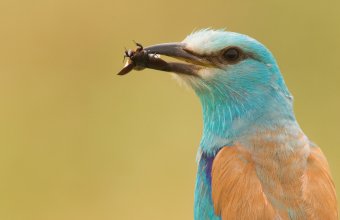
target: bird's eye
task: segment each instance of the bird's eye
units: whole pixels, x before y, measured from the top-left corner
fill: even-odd
[[[230,48],[226,50],[223,54],[224,59],[228,61],[234,61],[238,60],[240,56],[240,52],[239,49],[235,48]]]

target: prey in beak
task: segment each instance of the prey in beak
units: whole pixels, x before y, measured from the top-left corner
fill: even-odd
[[[197,72],[206,65],[207,61],[203,58],[194,54],[189,51],[185,49],[185,43],[167,43],[150,46],[145,48],[140,44],[136,43],[138,49],[134,50],[126,50],[124,57],[129,58],[124,67],[117,75],[124,75],[128,73],[133,70],[142,70],[145,68],[153,69],[168,72],[172,72],[180,74],[192,75],[198,77]],[[168,62],[160,58],[160,55],[164,55],[184,61],[184,63],[178,62]]]

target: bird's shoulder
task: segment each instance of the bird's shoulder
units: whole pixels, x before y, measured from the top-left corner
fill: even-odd
[[[304,202],[306,207],[308,207],[307,212],[309,219],[338,219],[338,214],[336,196],[335,188],[330,172],[329,168],[328,163],[323,153],[320,148],[313,144],[312,144],[310,148],[310,154],[307,160],[307,168],[304,176],[303,177],[303,188]]]
[[[224,219],[249,219],[250,215],[256,218],[256,216],[261,216],[265,219],[273,219],[275,215],[275,210],[265,195],[262,188],[261,183],[258,178],[256,173],[255,166],[250,153],[246,149],[241,146],[228,146],[221,149],[216,156],[213,162],[212,170],[211,174],[212,178],[211,186],[212,188],[212,197],[216,215],[220,216]]]
[[[269,180],[273,187],[272,189],[268,189],[262,178],[259,178],[259,172],[263,172],[257,166],[252,154],[245,147],[238,145],[222,148],[217,154],[213,162],[211,175],[212,179],[211,185],[212,189],[212,196],[215,213],[225,219],[266,219],[274,219],[279,217],[282,219],[289,219],[293,214],[298,219],[337,219],[337,206],[334,185],[328,167],[327,161],[320,149],[316,146],[310,146],[310,150],[306,160],[306,165],[301,172],[289,173],[296,181],[285,180],[280,182],[279,176],[281,175],[278,169],[273,166],[273,173],[265,178],[273,179],[273,181]],[[295,196],[290,200],[289,195]]]

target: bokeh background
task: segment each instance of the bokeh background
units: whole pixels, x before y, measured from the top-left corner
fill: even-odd
[[[193,194],[196,166],[195,157],[200,138],[202,126],[200,103],[191,90],[179,86],[168,74],[151,70],[133,72],[123,78],[115,75],[123,65],[122,58],[124,47],[134,48],[133,39],[146,45],[164,42],[179,41],[194,30],[207,27],[222,28],[251,35],[269,47],[276,57],[289,87],[295,97],[295,108],[297,117],[303,129],[311,139],[320,145],[328,158],[338,191],[340,190],[340,98],[340,0],[312,1],[263,1],[207,1],[155,0],[147,1],[99,0],[95,1],[63,0],[0,0],[0,220],[43,220],[176,219],[193,219]]]

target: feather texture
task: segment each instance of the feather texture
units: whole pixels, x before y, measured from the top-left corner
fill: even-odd
[[[313,147],[308,156],[306,166],[299,169],[288,168],[285,173],[280,173],[275,168],[267,169],[267,167],[276,167],[266,164],[265,168],[272,184],[264,183],[263,178],[259,177],[259,170],[263,169],[263,163],[257,163],[250,151],[243,146],[238,145],[230,147],[223,147],[219,152],[214,160],[212,170],[212,198],[215,210],[215,214],[224,219],[290,219],[294,220],[315,219],[336,220],[338,217],[334,185],[330,176],[327,162],[319,148]],[[304,154],[300,151],[282,161],[276,162],[284,167],[293,163],[299,163],[299,159],[298,154]],[[262,158],[264,162],[269,158]]]

